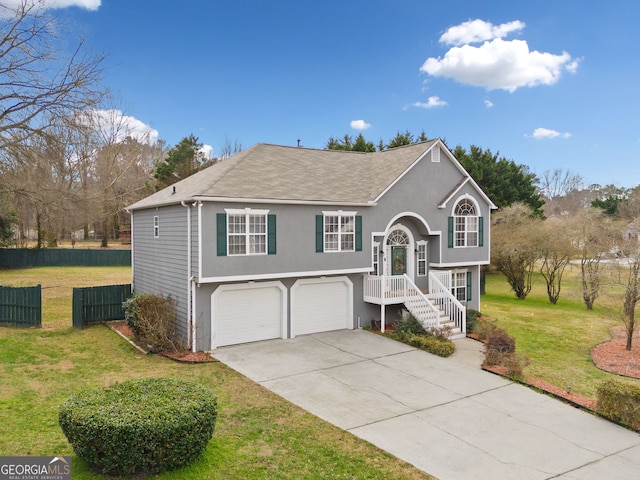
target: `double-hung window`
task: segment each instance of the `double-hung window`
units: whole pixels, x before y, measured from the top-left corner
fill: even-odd
[[[362,250],[362,226],[361,217],[356,215],[356,212],[334,211],[336,212],[323,212],[323,215],[316,215],[316,252],[350,252]]]
[[[275,254],[275,215],[269,215],[267,210],[243,209],[227,209],[225,214],[218,214],[217,221],[217,231],[218,255],[258,255]]]
[[[471,272],[467,271],[452,271],[451,286],[451,292],[457,300],[461,302],[465,302],[471,300]]]
[[[427,276],[427,241],[417,241],[417,250],[416,254],[417,264],[417,276]]]

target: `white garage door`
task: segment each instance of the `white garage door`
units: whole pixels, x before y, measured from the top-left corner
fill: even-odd
[[[306,279],[298,280],[291,289],[292,300],[292,336],[349,328],[353,328],[353,284],[347,277],[329,277],[318,279]]]
[[[256,283],[220,286],[212,295],[212,348],[236,344],[276,338],[284,338],[286,306],[286,288],[279,282],[261,282]]]

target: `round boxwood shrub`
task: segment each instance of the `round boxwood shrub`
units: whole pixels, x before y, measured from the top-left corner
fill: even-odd
[[[106,475],[127,476],[139,474],[155,473],[180,467],[190,463],[202,454],[213,434],[217,413],[217,398],[208,388],[191,382],[162,378],[151,378],[122,382],[106,388],[84,390],[70,397],[59,407],[59,423],[77,456],[87,461],[92,469]]]

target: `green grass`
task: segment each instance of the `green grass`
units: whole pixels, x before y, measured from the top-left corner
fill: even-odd
[[[481,299],[481,311],[484,316],[497,318],[496,323],[516,339],[517,352],[528,357],[532,363],[525,369],[525,375],[549,382],[561,387],[571,387],[573,392],[595,398],[598,385],[607,378],[614,378],[640,385],[640,380],[623,378],[600,370],[593,365],[590,355],[591,347],[610,339],[609,330],[614,326],[622,325],[614,306],[616,300],[614,291],[605,291],[602,298],[597,300],[593,311],[588,311],[582,300],[579,279],[579,266],[567,268],[560,298],[555,306],[549,302],[544,281],[541,275],[535,275],[532,291],[525,300],[518,300],[510,289],[505,277],[499,274],[487,275],[486,292]]]
[[[162,479],[318,479],[426,479],[430,477],[406,463],[364,441],[305,412],[218,362],[191,365],[176,363],[161,357],[142,355],[108,328],[101,326],[78,330],[71,327],[71,287],[128,283],[131,269],[122,267],[75,268],[42,268],[0,272],[0,284],[16,286],[43,284],[43,327],[39,329],[0,328],[0,455],[74,455],[57,422],[57,409],[62,402],[81,388],[103,386],[133,378],[162,377],[193,380],[212,389],[218,397],[218,419],[213,438],[202,457],[190,466],[154,477]],[[83,461],[73,456],[73,479],[101,478],[91,472]]]

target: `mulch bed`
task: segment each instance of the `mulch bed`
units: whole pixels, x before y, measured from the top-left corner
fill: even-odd
[[[182,363],[203,363],[212,362],[213,358],[206,352],[192,352],[188,350],[182,350],[175,352],[160,352],[159,354],[169,359]],[[135,340],[133,331],[127,325],[126,321],[112,321],[107,323],[107,326],[119,334],[139,350],[145,353],[149,353],[148,349],[136,342]]]
[[[602,370],[619,375],[640,379],[640,331],[636,330],[633,340],[632,350],[626,350],[626,335],[624,327],[612,327],[611,332],[612,339],[593,347],[590,353],[595,366]],[[527,384],[581,407],[594,411],[598,402],[594,399],[573,393],[564,388],[530,377],[526,377],[523,383]],[[482,367],[488,371],[504,376],[506,375],[505,367],[500,366]],[[468,337],[475,338],[470,333]]]

